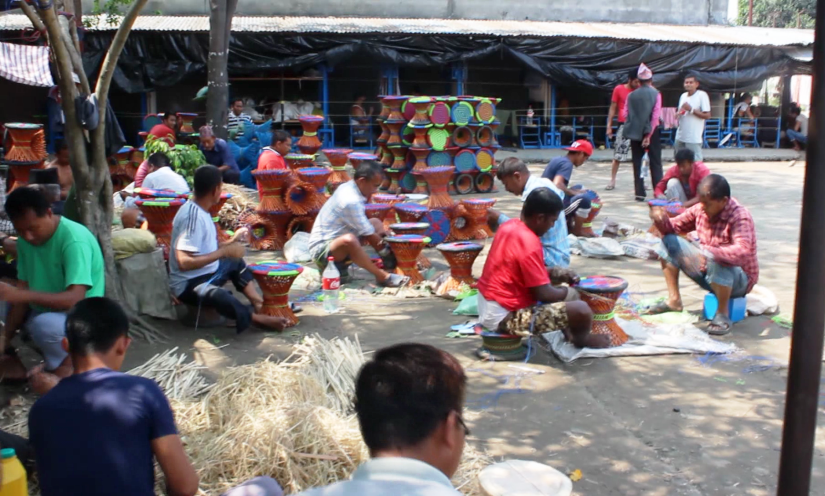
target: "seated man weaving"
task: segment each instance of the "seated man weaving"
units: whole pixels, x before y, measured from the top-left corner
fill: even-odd
[[[710,172],[703,162],[695,160],[693,151],[689,149],[681,149],[676,152],[675,157],[676,164],[667,171],[660,182],[655,186],[654,193],[657,199],[681,202],[684,208],[688,208],[699,202],[698,185]]]
[[[709,334],[722,335],[729,333],[732,325],[728,308],[730,298],[744,297],[758,281],[759,272],[754,222],[748,210],[731,197],[730,186],[724,177],[713,173],[701,181],[698,187],[699,204],[693,206],[677,217],[669,218],[663,208],[652,208],[650,215],[656,226],[665,235],[663,241],[662,266],[669,293],[668,299],[649,309],[649,313],[661,313],[669,311],[681,311],[683,307],[679,287],[679,275],[680,269],[700,286],[716,295],[719,309],[707,329]],[[696,230],[699,238],[698,246],[679,236]]]
[[[388,287],[400,287],[408,281],[407,277],[385,271],[374,264],[361,244],[361,237],[365,239],[386,262],[394,259],[389,248],[383,241],[383,225],[380,220],[367,218],[364,204],[375,193],[383,180],[383,172],[381,167],[376,161],[362,161],[355,171],[354,178],[338,187],[330,199],[325,203],[314,222],[309,241],[309,254],[322,270],[326,267],[328,257],[332,256],[344,279],[346,275],[345,262],[349,260],[366,270],[374,276],[378,285]]]
[[[568,152],[566,156],[557,157],[551,160],[541,177],[552,181],[564,194],[564,206],[570,229],[574,235],[592,237],[591,231],[584,229],[584,221],[590,214],[593,200],[596,196],[591,192],[582,190],[581,186],[568,187],[574,169],[584,164],[592,154],[593,150],[592,145],[586,140],[577,140],[569,147],[565,148]]]
[[[253,283],[253,277],[242,257],[246,247],[235,241],[247,232],[244,228],[239,229],[229,241],[219,244],[215,224],[208,210],[220,201],[222,190],[222,173],[217,167],[206,165],[197,169],[194,178],[194,197],[181,207],[174,219],[172,235],[172,251],[169,258],[171,292],[182,302],[197,308],[204,307],[213,308],[222,316],[235,321],[237,333],[243,332],[253,323],[277,330],[283,330],[287,324],[285,319],[259,313],[264,302]],[[244,304],[223,287],[228,281],[232,281],[238,291],[243,293],[252,304],[252,308]]]
[[[522,210],[521,219],[510,220],[500,227],[495,237],[478,284],[478,306],[480,322],[488,330],[523,336],[561,330],[567,340],[579,347],[604,348],[610,346],[610,338],[605,335],[590,334],[593,314],[588,305],[580,301],[570,301],[576,290],[566,287],[553,287],[544,266],[540,237],[555,224],[563,207],[561,199],[549,188],[537,188],[527,197]]]
[[[570,261],[570,250],[567,238],[568,232],[563,210],[559,215],[559,220],[545,233],[541,237],[544,264],[552,280],[558,283],[573,283],[578,279],[574,272],[568,268]],[[501,163],[496,176],[503,184],[508,192],[520,197],[523,203],[531,192],[540,187],[547,188],[556,193],[559,198],[563,198],[563,194],[549,179],[532,176],[524,162],[516,157],[511,157],[506,159]],[[488,209],[488,224],[494,229],[511,219],[505,215],[494,209]]]
[[[4,378],[19,379],[26,377],[15,377],[10,371],[26,371],[15,355],[11,341],[18,329],[28,334],[45,358],[44,365],[30,374],[31,383],[37,393],[45,393],[61,379],[72,373],[72,361],[61,344],[65,334],[66,312],[77,302],[87,297],[104,295],[105,277],[103,257],[98,241],[85,226],[54,214],[46,195],[31,187],[20,187],[9,194],[4,207],[18,234],[17,251],[18,281],[16,287],[0,282],[0,299],[11,306],[0,341],[0,349],[4,354],[2,361],[5,369]]]

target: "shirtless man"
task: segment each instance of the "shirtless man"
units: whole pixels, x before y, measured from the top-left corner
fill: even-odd
[[[61,191],[60,199],[65,201],[73,184],[73,176],[70,164],[68,146],[63,140],[57,140],[55,147],[56,158],[47,167],[57,169]]]

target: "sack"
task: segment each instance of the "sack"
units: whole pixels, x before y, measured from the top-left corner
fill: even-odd
[[[777,312],[779,307],[777,298],[772,291],[765,287],[760,285],[755,285],[746,298],[746,304],[747,312],[751,315],[773,314]]]
[[[312,260],[308,248],[310,234],[305,232],[296,232],[293,236],[284,246],[284,255],[289,263],[298,263],[309,262]]]
[[[465,298],[460,302],[458,306],[453,312],[454,315],[463,315],[478,316],[478,295],[474,294]]]
[[[154,251],[157,246],[156,236],[147,230],[137,229],[130,228],[112,232],[112,246],[116,260],[121,260],[140,253],[150,253]]]
[[[609,258],[623,256],[624,252],[619,242],[614,239],[601,237],[602,238],[587,238],[583,237],[577,238],[573,235],[569,235],[568,238],[570,242],[571,253],[578,254],[585,257],[596,258]]]

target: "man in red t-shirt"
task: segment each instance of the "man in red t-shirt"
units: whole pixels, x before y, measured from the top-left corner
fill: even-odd
[[[283,156],[290,152],[292,140],[291,136],[288,132],[281,130],[275,130],[272,134],[272,139],[271,146],[265,147],[258,159],[257,170],[269,170],[286,169],[286,165]],[[259,183],[258,188],[259,193],[262,194],[262,189]]]
[[[498,332],[526,336],[558,330],[563,332],[567,340],[579,347],[604,348],[610,345],[608,336],[591,334],[592,312],[586,303],[573,300],[577,292],[572,288],[552,286],[544,263],[543,252],[540,237],[555,224],[564,205],[556,193],[543,187],[534,190],[525,200],[520,220],[516,219],[509,220],[499,227],[478,283],[478,306],[480,322],[487,329]]]
[[[162,122],[152,127],[148,134],[158,139],[161,139],[167,142],[170,146],[174,147],[176,143],[176,136],[175,129],[177,121],[176,120],[176,114],[169,112],[163,113]]]
[[[623,117],[623,110],[626,104],[628,95],[640,85],[637,73],[637,68],[634,68],[629,71],[627,82],[616,86],[613,90],[607,123],[607,137],[612,139],[613,135],[612,125],[614,117],[618,118],[619,126],[614,143],[614,156],[612,164],[611,179],[606,189],[611,190],[615,188],[616,178],[620,162],[627,162],[630,151],[630,140],[623,137],[623,125],[625,121]]]

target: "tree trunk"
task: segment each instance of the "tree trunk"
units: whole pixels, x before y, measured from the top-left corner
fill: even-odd
[[[232,20],[237,4],[237,0],[210,0],[210,41],[208,61],[208,85],[206,119],[208,125],[212,126],[216,136],[226,139],[228,135],[227,125],[228,109],[229,104],[228,99],[229,82],[228,73],[228,50]]]

